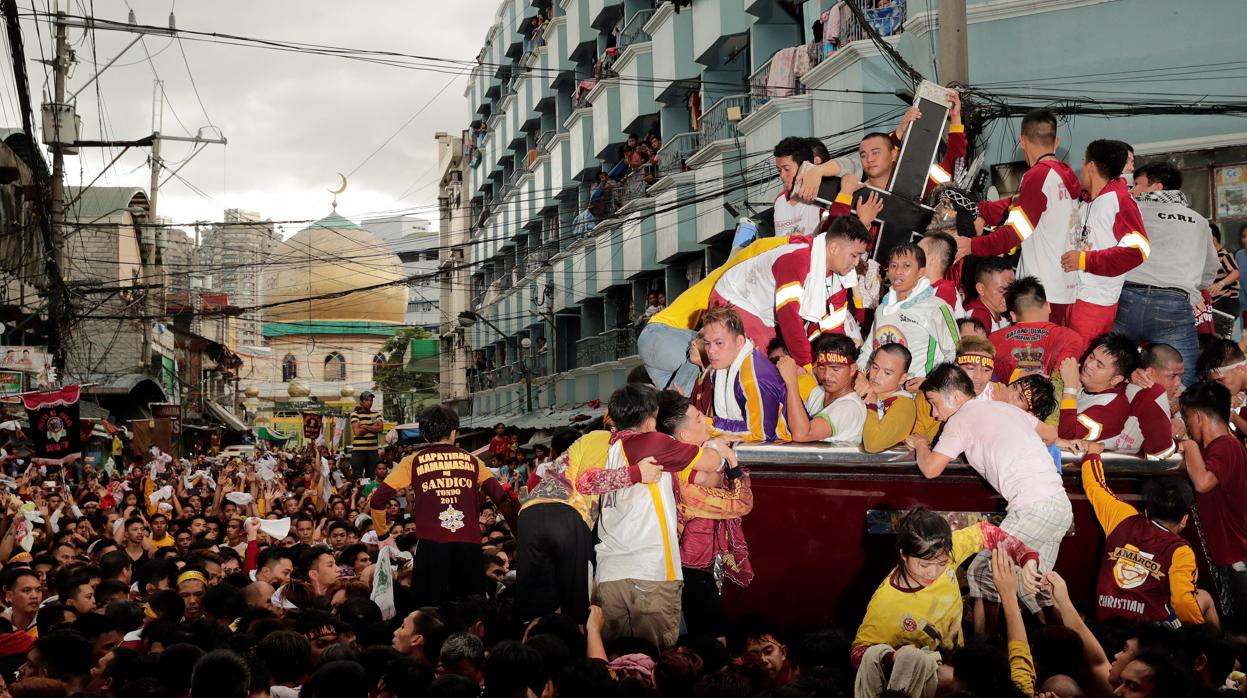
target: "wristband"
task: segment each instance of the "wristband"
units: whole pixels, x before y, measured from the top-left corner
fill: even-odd
[[[1079,389],[1072,387],[1065,387],[1063,390],[1063,394],[1070,395],[1077,395]]]

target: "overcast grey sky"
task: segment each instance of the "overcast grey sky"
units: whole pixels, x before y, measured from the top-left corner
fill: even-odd
[[[420,108],[428,108],[350,178],[349,189],[340,197],[339,212],[351,217],[403,209],[436,221],[435,132],[460,132],[469,117],[463,93],[468,76],[392,67],[338,58],[267,50],[150,36],[124,54],[100,79],[106,132],[101,133],[100,110],[94,86],[82,91],[77,103],[84,139],[136,139],[151,133],[155,71],[164,82],[163,134],[189,135],[210,123],[220,128],[230,144],[208,147],[178,173],[203,193],[174,178],[160,188],[159,212],[179,223],[220,219],[224,208],[248,208],[276,221],[315,218],[328,214],[338,172],[349,173]],[[126,22],[128,6],[134,8],[138,23],[166,26],[172,10],[180,29],[473,60],[498,7],[498,0],[369,0],[355,3],[295,0],[128,0],[95,0],[93,13],[100,18]],[[23,32],[36,114],[45,88],[45,69],[37,60],[51,51],[50,24],[24,20]],[[146,149],[131,149],[100,180],[99,184],[149,186]],[[118,150],[84,149],[81,155],[67,157],[67,181],[71,186],[91,181]],[[77,90],[93,73],[91,43],[80,29],[70,29],[69,37],[78,59],[69,79],[68,93]],[[125,32],[97,31],[96,61],[106,63],[133,38]],[[10,71],[6,69],[0,98],[6,123],[21,126]],[[190,144],[168,142],[162,154],[172,168],[190,152]],[[91,0],[71,0],[71,15],[91,8]],[[187,64],[204,105],[196,99]],[[287,236],[303,226],[290,224]]]

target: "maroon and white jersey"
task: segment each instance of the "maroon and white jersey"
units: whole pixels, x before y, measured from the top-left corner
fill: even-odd
[[[1117,304],[1127,272],[1142,264],[1150,253],[1150,246],[1139,210],[1122,179],[1116,179],[1108,183],[1087,208],[1079,246],[1074,248],[1082,251],[1076,276],[1077,280],[1076,299],[1102,306],[1111,306]]]
[[[979,298],[975,298],[964,305],[963,313],[958,317],[968,317],[978,319],[985,327],[989,335],[1000,330],[1007,328],[1012,324],[1007,316],[994,314]]]
[[[1077,175],[1068,165],[1054,158],[1039,161],[1023,175],[1018,196],[979,204],[980,214],[989,225],[999,225],[991,234],[973,238],[971,252],[975,256],[998,256],[1020,246],[1021,254],[1016,277],[1034,275],[1040,280],[1050,303],[1069,304],[1075,301],[1076,277],[1062,269],[1060,259],[1063,253],[1075,249],[1076,234],[1081,224],[1079,217],[1081,188]]]
[[[1060,403],[1059,437],[1065,439],[1083,439],[1091,441],[1105,442],[1121,434],[1130,416],[1131,408],[1130,401],[1126,394],[1126,384],[1120,384],[1102,392],[1094,393],[1080,390],[1076,397],[1065,394]]]
[[[848,299],[847,286],[853,282],[826,272],[825,236],[814,237],[791,236],[787,243],[765,251],[729,268],[714,285],[714,292],[726,302],[758,318],[769,327],[775,327],[792,358],[801,366],[811,366],[813,359],[809,341],[814,331],[844,333],[852,326],[848,321]]]
[[[1135,454],[1150,460],[1161,460],[1171,457],[1177,450],[1173,439],[1167,393],[1161,385],[1155,385],[1145,389],[1132,384],[1125,389],[1125,394],[1130,403],[1130,411],[1120,434],[1114,437],[1100,440],[1107,450]]]

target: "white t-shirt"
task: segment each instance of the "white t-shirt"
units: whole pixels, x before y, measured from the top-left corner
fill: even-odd
[[[1006,499],[1010,509],[1034,503],[1065,492],[1060,476],[1053,466],[1053,459],[1043,441],[1035,431],[1038,421],[1035,416],[1005,402],[972,400],[963,405],[945,425],[934,451],[953,459],[964,453],[969,465]]]
[[[789,200],[786,194],[782,193],[775,200],[773,211],[773,219],[776,236],[786,236],[799,235],[812,236],[817,235],[823,217],[826,211],[818,205]]]
[[[632,485],[600,497],[599,540],[595,547],[597,561],[595,570],[597,583],[630,579],[650,581],[682,581],[675,513],[677,511],[671,473],[663,471],[657,483]],[[622,442],[617,441],[609,448],[606,469],[627,468],[629,464]]]
[[[854,391],[850,391],[824,407],[825,393],[821,388],[812,391],[805,404],[811,419],[823,419],[831,425],[832,436],[822,440],[831,443],[846,443],[861,444],[867,411],[865,403]]]

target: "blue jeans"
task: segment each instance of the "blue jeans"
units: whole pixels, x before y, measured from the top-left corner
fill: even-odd
[[[1153,287],[1144,288],[1126,285],[1121,292],[1113,331],[1129,337],[1136,342],[1163,343],[1171,346],[1181,354],[1184,364],[1182,380],[1184,386],[1189,386],[1196,382],[1196,363],[1199,353],[1199,348],[1192,305],[1186,293],[1178,290]]]
[[[687,329],[674,327],[657,322],[650,321],[641,331],[637,344],[639,357],[645,366],[653,383],[658,389],[679,388],[685,397],[691,395],[696,380],[702,371],[688,360],[690,343],[697,337],[697,332]]]

